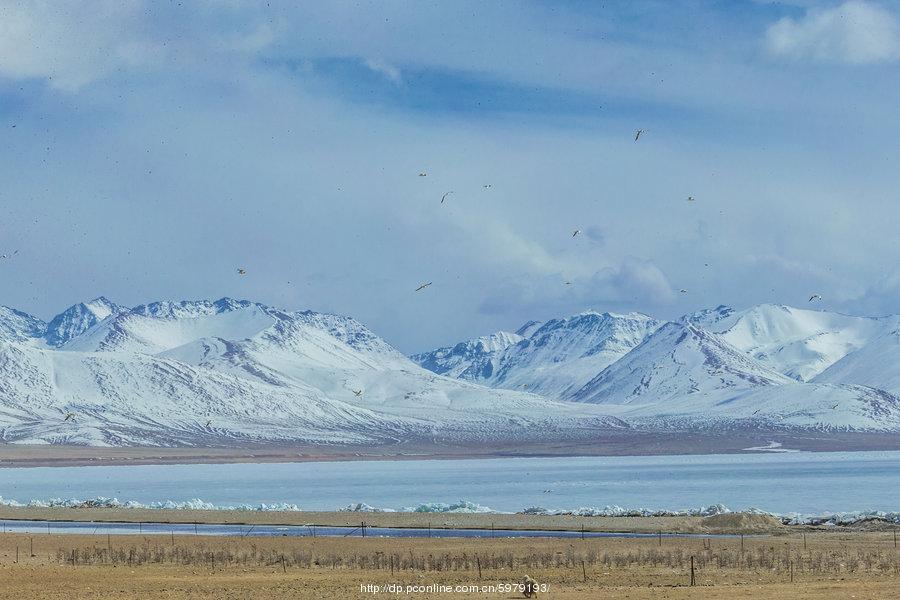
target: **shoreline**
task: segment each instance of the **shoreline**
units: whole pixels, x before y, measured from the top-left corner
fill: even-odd
[[[479,459],[642,456],[731,454],[767,454],[786,451],[819,452],[900,451],[900,434],[880,432],[818,432],[740,431],[715,433],[699,432],[629,432],[599,432],[593,439],[570,441],[530,441],[462,444],[438,444],[427,441],[407,441],[390,445],[311,445],[307,444],[251,445],[236,447],[110,447],[51,445],[0,444],[0,468],[148,465],[263,463]],[[771,447],[772,442],[780,445],[778,449]]]
[[[781,535],[792,532],[813,531],[830,532],[897,531],[900,525],[877,519],[839,525],[786,524],[772,515],[743,512],[731,512],[708,516],[669,515],[663,516],[586,516],[571,514],[483,513],[447,512],[364,512],[342,511],[281,511],[99,507],[21,507],[0,505],[0,523],[24,521],[51,523],[133,524],[285,526],[355,528],[364,523],[366,528],[416,529],[425,531],[435,529],[579,532],[622,534],[710,534],[724,535],[755,534]]]
[[[806,526],[785,526],[772,517],[742,513],[730,513],[713,517],[685,516],[610,517],[606,516],[538,515],[518,513],[448,513],[317,511],[259,511],[125,508],[18,507],[0,506],[0,522],[13,521],[72,522],[101,524],[126,523],[134,524],[143,523],[172,524],[305,526],[354,528],[362,523],[371,528],[420,529],[464,529],[527,531],[582,531],[595,533],[672,534],[714,534],[766,533],[775,534],[800,529]]]

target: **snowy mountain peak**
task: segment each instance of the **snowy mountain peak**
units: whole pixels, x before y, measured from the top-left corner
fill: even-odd
[[[699,325],[719,335],[727,342],[770,367],[798,381],[808,381],[848,354],[862,347],[897,319],[860,317],[818,310],[802,309],[779,304],[761,304],[739,311],[722,307],[688,316],[686,320]]]
[[[0,306],[0,341],[24,341],[41,337],[46,329],[46,323],[35,317],[21,311],[3,306]]]
[[[410,358],[422,367],[439,374],[471,381],[485,380],[491,377],[498,364],[496,358],[508,347],[522,341],[524,337],[518,334],[502,331],[492,334],[460,342],[453,346],[444,347],[428,352],[414,355]]]
[[[134,314],[163,319],[170,319],[193,318],[224,313],[261,305],[245,300],[237,300],[225,297],[215,301],[203,300],[179,301],[159,301],[135,307],[130,312]]]
[[[111,301],[104,297],[100,296],[88,302],[75,304],[53,318],[47,325],[44,337],[48,345],[55,347],[61,346],[83,333],[98,323],[127,309]]]
[[[658,327],[660,323],[651,317],[640,313],[618,314],[594,311],[586,311],[576,315],[543,322],[529,321],[514,334],[499,332],[486,337],[472,339],[455,345],[415,355],[411,358],[421,366],[437,373],[481,383],[499,388],[522,389],[556,398],[564,398],[567,394],[577,390],[604,368],[625,354]]]
[[[518,329],[515,332],[515,334],[524,337],[528,337],[542,325],[542,322],[534,320],[529,320]]]
[[[739,389],[749,390],[759,386],[790,383],[788,378],[758,363],[717,336],[692,323],[665,323],[654,333],[620,360],[605,369],[572,396],[574,400],[599,403],[609,402],[630,403],[640,397],[650,398],[655,401],[687,397],[693,394],[727,390],[731,393]]]

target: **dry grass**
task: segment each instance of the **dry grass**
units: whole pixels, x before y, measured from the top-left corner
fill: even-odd
[[[492,585],[518,582],[526,573],[550,587],[541,597],[566,598],[626,597],[635,599],[678,598],[894,598],[900,579],[900,554],[890,533],[812,534],[771,537],[736,539],[597,539],[577,540],[517,539],[256,538],[187,536],[0,535],[0,598],[76,599],[81,598],[323,598],[327,599],[388,597],[429,598],[502,598],[523,597],[517,592],[381,594],[363,593],[359,586],[396,584]],[[691,556],[694,560],[697,587],[689,587]]]

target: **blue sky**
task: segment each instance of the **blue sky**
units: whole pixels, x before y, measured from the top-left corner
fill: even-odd
[[[0,261],[0,302],[46,318],[70,304],[103,294],[125,305],[160,299],[241,297],[281,306],[353,314],[404,351],[418,351],[502,328],[585,310],[639,310],[668,319],[701,307],[775,302],[801,306],[813,292],[823,295],[822,308],[861,314],[900,313],[900,267],[896,107],[900,98],[900,15],[895,4],[874,2],[362,2],[208,2],[57,3],[0,1],[0,208],[0,254],[19,249],[14,259]]]

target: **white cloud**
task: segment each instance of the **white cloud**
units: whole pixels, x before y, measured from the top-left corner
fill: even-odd
[[[397,67],[379,59],[370,59],[363,60],[364,67],[365,66],[372,71],[383,76],[393,83],[399,85],[402,81],[401,72]]]
[[[900,41],[897,22],[892,14],[879,6],[863,1],[850,0],[839,6],[823,10],[811,9],[801,19],[783,18],[767,29],[765,40],[766,49],[772,56],[800,61],[805,60],[827,63],[858,64],[870,64],[895,60],[900,56]]]
[[[183,14],[171,7],[141,0],[121,1],[103,0],[87,3],[64,3],[42,0],[28,0],[15,3],[0,3],[0,77],[19,79],[47,79],[51,87],[72,92],[93,82],[122,71],[169,71],[192,64],[208,68],[211,63],[226,62],[229,57],[251,55],[273,43],[284,30],[284,22],[272,19],[265,21],[252,11],[235,13],[222,6],[200,7],[193,12]]]

